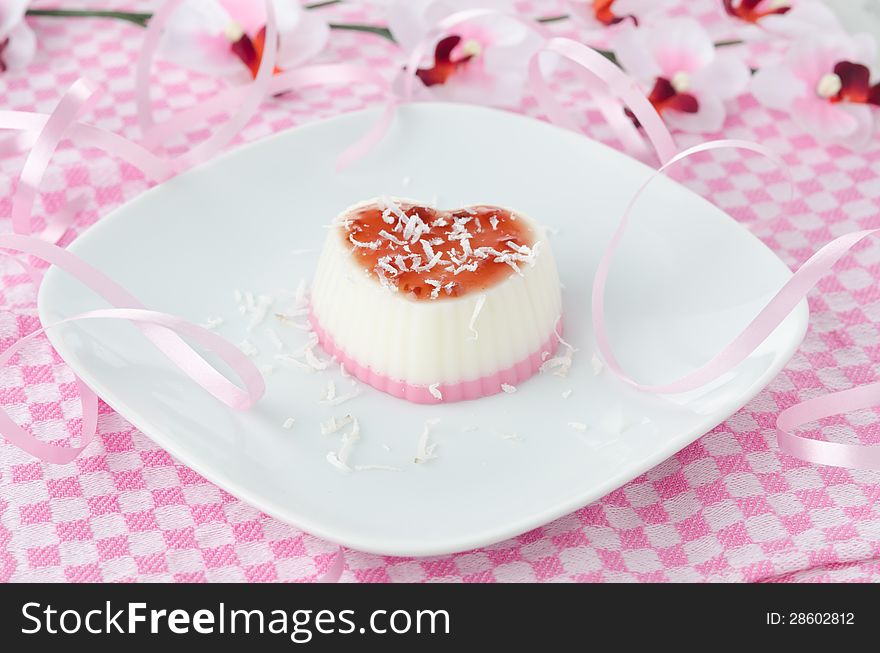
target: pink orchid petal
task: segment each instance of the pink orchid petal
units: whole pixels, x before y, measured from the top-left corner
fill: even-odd
[[[695,20],[688,18],[679,18],[665,21],[647,34],[647,46],[664,77],[670,78],[680,72],[693,73],[707,66],[714,60],[715,50],[713,41],[704,28]]]
[[[436,100],[474,104],[486,104],[490,98],[493,106],[514,107],[520,103],[525,92],[526,80],[523,76],[517,73],[509,73],[488,75],[476,68],[468,68],[452,77],[446,84],[430,87],[432,97]]]
[[[654,58],[646,39],[645,30],[632,28],[619,31],[615,36],[613,42],[613,51],[619,63],[631,76],[646,83],[652,82],[656,77],[663,75],[663,71]]]
[[[843,104],[837,106],[854,118],[856,122],[855,128],[849,136],[840,139],[839,143],[847,147],[854,149],[860,149],[869,145],[872,141],[875,125],[875,117],[871,107],[865,105]]]
[[[876,62],[878,52],[877,45],[877,41],[871,33],[861,33],[852,36],[854,51],[851,61],[864,64],[870,66]]]
[[[395,39],[405,51],[411,51],[427,33],[429,27],[424,16],[425,10],[433,0],[393,0],[389,3],[387,22],[389,28]]]
[[[796,98],[792,104],[792,118],[797,122],[807,131],[816,137],[837,141],[851,137],[859,127],[859,120],[857,115],[845,110],[847,108],[842,104],[834,104],[813,94],[809,94],[802,98]]]
[[[701,97],[705,95],[712,95],[725,100],[735,98],[744,92],[748,86],[752,74],[744,61],[735,55],[723,52],[719,52],[715,60],[703,69],[696,72],[691,76],[691,87],[697,95]]]
[[[791,10],[783,14],[769,15],[761,19],[760,27],[773,35],[791,39],[797,38],[820,31],[829,32],[839,32],[844,31],[837,17],[831,9],[821,2],[815,1],[803,1],[792,6]]]
[[[230,49],[230,43],[224,31],[232,19],[222,6],[214,0],[190,0],[181,5],[169,18],[160,46],[160,53],[162,57],[182,66],[204,73],[222,75],[230,74],[240,70],[242,64]]]
[[[461,11],[473,9],[487,9],[516,14],[515,2],[511,0],[395,0],[388,5],[388,26],[397,41],[405,51],[410,51],[429,34],[434,26],[448,16]],[[491,27],[494,21],[488,18],[472,22]]]
[[[24,19],[29,0],[2,0],[2,4],[0,4],[0,40],[4,40],[12,34],[13,30],[21,24]]]
[[[3,61],[9,71],[21,70],[27,67],[33,59],[36,53],[37,46],[36,37],[33,31],[29,28],[25,22],[20,22],[8,35],[9,43],[3,53]]]
[[[503,45],[495,45],[486,49],[483,55],[484,67],[488,74],[500,73],[504,72],[517,73],[525,80],[528,65],[534,55],[544,44],[544,39],[535,33],[523,32],[520,39],[514,43]],[[552,58],[547,58],[546,65],[557,63]]]
[[[794,74],[788,66],[781,64],[760,68],[752,78],[750,84],[751,91],[757,100],[766,107],[787,112],[791,112],[795,99],[803,97],[807,94],[807,88],[805,82]]]
[[[874,117],[870,106],[844,103],[832,103],[814,96],[795,100],[792,117],[803,129],[815,137],[818,141],[834,143],[855,149],[863,147],[870,142],[874,129]]]
[[[295,68],[314,58],[324,50],[330,38],[330,31],[328,23],[316,14],[309,12],[302,12],[294,29],[285,31],[281,34],[278,58],[278,65],[283,68]]]
[[[672,110],[664,111],[663,116],[664,120],[671,128],[691,133],[701,133],[701,134],[718,132],[722,128],[726,115],[726,110],[723,102],[719,97],[711,96],[698,96],[699,110],[695,113],[686,113]]]
[[[240,25],[247,34],[255,35],[266,25],[266,17],[265,6],[262,0],[216,0],[231,18]],[[297,29],[302,16],[305,12],[298,0],[272,0],[276,16],[276,23],[279,33],[282,37],[286,33]]]
[[[821,34],[817,33],[799,40],[792,44],[785,58],[786,63],[795,73],[799,77],[809,84],[817,84],[822,76],[833,71],[834,65],[843,60],[854,61],[857,57],[858,51],[857,42],[844,33]]]

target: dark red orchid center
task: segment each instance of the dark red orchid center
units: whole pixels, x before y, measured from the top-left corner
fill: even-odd
[[[841,61],[835,65],[833,73],[823,76],[820,80],[816,90],[817,94],[828,99],[831,103],[845,102],[880,106],[880,82],[871,86],[870,81],[870,70],[864,65],[847,61]]]
[[[673,82],[666,78],[658,77],[648,97],[652,105],[661,116],[666,110],[679,111],[685,113],[697,113],[699,109],[699,102],[695,96],[677,88]],[[636,117],[630,110],[626,109],[626,113],[637,127],[641,126]]]
[[[696,97],[686,92],[679,91],[670,79],[658,77],[652,90],[648,98],[658,113],[662,114],[666,110],[672,110],[687,113],[696,113],[699,109],[699,104]]]
[[[615,25],[627,19],[631,19],[634,24],[638,27],[638,19],[633,15],[619,16],[615,14],[612,6],[615,0],[594,0],[593,5],[594,15],[597,21],[607,26]]]
[[[471,53],[466,53],[456,59],[452,59],[454,50],[461,42],[461,36],[451,35],[441,40],[435,48],[434,63],[432,67],[417,69],[416,74],[427,87],[446,83],[452,75],[469,62],[475,55]]]
[[[0,73],[7,71],[7,66],[5,62],[3,57],[5,52],[11,39],[7,38],[0,42]]]
[[[782,15],[791,10],[791,6],[787,5],[773,6],[762,10],[758,8],[763,0],[741,0],[736,5],[733,0],[723,0],[724,7],[727,14],[733,17],[756,25],[760,20],[769,15]]]
[[[230,48],[232,52],[236,55],[249,70],[253,78],[256,78],[261,64],[265,46],[266,29],[264,26],[253,39],[249,35],[242,33],[240,37],[232,42]],[[274,69],[275,74],[283,71],[277,65]]]

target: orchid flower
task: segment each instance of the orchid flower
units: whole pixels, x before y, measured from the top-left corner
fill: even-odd
[[[518,104],[525,90],[529,59],[541,46],[543,40],[521,23],[496,16],[488,16],[467,21],[456,26],[436,43],[431,60],[425,61],[416,73],[429,95],[437,99],[508,106]],[[511,14],[515,12],[514,2],[507,0],[397,0],[389,4],[388,21],[390,30],[405,51],[411,52],[428,37],[441,21],[458,12],[475,9],[487,9]]]
[[[841,24],[832,10],[825,4],[817,0],[721,0],[725,13],[738,24],[737,35],[743,38],[750,39],[772,37],[782,37],[790,40],[819,31],[843,31]]]
[[[644,24],[644,18],[655,14],[669,4],[669,0],[566,0],[571,17],[581,24],[594,29],[605,29],[611,27],[630,25],[637,26]]]
[[[880,104],[880,83],[871,84],[871,74],[867,65],[876,59],[876,42],[868,35],[850,37],[842,33],[818,34],[794,42],[781,63],[761,68],[752,79],[751,89],[758,101],[768,107],[786,112],[797,124],[820,140],[858,147],[867,143],[873,133],[875,114]]]
[[[676,18],[653,26],[621,31],[615,40],[614,52],[621,65],[630,75],[643,84],[654,107],[671,127],[690,132],[714,132],[720,129],[726,117],[725,101],[734,98],[746,89],[750,74],[748,67],[734,53],[716,49],[710,36],[697,22],[689,18]]]
[[[0,6],[0,74],[9,70],[18,70],[27,66],[34,57],[36,50],[36,37],[24,19],[29,0],[4,0]]]
[[[261,61],[264,48],[266,15],[264,2],[257,0],[189,0],[174,12],[168,21],[162,43],[162,51],[165,57],[194,70],[219,75],[231,75],[245,72],[255,77]],[[329,38],[329,25],[312,12],[306,11],[297,0],[273,0],[279,34],[277,62],[277,69],[294,68],[313,58],[323,50]]]

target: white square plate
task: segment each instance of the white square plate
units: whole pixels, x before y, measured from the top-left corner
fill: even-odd
[[[805,302],[745,363],[709,388],[683,396],[660,398],[637,393],[591,365],[590,286],[597,260],[628,198],[651,169],[585,137],[518,115],[469,106],[427,103],[403,107],[389,136],[367,158],[342,174],[334,173],[334,157],[370,127],[378,113],[368,111],[298,128],[240,149],[159,186],[100,221],[71,246],[71,250],[114,277],[150,307],[201,322],[215,315],[226,319],[219,331],[237,343],[248,337],[260,351],[259,364],[272,364],[276,351],[263,325],[250,334],[232,296],[236,288],[280,297],[310,275],[331,219],[348,204],[377,195],[407,196],[449,207],[481,202],[514,207],[559,230],[551,240],[562,278],[566,339],[580,349],[567,379],[544,373],[521,385],[517,393],[440,406],[412,405],[363,386],[363,395],[335,407],[317,403],[330,379],[344,395],[352,386],[336,369],[314,374],[282,367],[267,377],[268,393],[253,411],[241,414],[226,408],[186,379],[131,325],[104,321],[66,325],[50,332],[52,342],[71,367],[118,412],[184,463],[251,504],[320,537],[361,550],[394,555],[432,555],[476,548],[522,533],[591,502],[659,463],[740,409],[780,371],[802,339],[809,316]],[[750,233],[712,205],[671,180],[660,179],[646,197],[616,261],[608,291],[611,334],[621,362],[635,377],[650,383],[668,380],[701,364],[729,341],[791,275],[785,265]],[[90,291],[54,268],[46,277],[38,302],[44,324],[105,305]],[[328,452],[339,448],[339,435],[321,436],[319,422],[348,412],[359,418],[363,436],[352,453],[351,464],[396,466],[403,471],[340,472],[325,460]],[[438,458],[421,465],[413,462],[424,420],[440,418],[434,433]],[[290,348],[305,341],[305,333],[273,325]],[[569,421],[589,425],[586,433],[569,427]],[[288,416],[297,419],[292,430],[281,428]]]

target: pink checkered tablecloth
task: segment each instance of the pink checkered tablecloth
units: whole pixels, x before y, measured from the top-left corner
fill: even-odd
[[[814,466],[779,453],[773,429],[776,416],[783,408],[815,396],[877,380],[880,367],[880,243],[869,241],[847,257],[810,296],[811,326],[803,346],[780,376],[744,409],[684,450],[610,495],[546,526],[493,546],[452,556],[424,559],[393,558],[348,551],[343,581],[880,581],[880,474]],[[312,581],[334,561],[336,547],[258,512],[183,466],[104,405],[97,439],[76,462],[61,466],[42,464],[0,440],[0,581]],[[760,108],[751,96],[743,96],[732,111],[723,135],[760,141],[784,155],[796,180],[797,200],[784,219],[761,180],[765,164],[723,152],[684,167],[684,182],[735,216],[794,268],[826,242],[848,231],[880,227],[880,135],[861,153],[821,145],[783,116]],[[67,86],[84,74],[109,90],[89,121],[137,139],[132,70],[143,30],[117,21],[34,19],[40,54],[27,72],[0,75],[0,108],[50,112]],[[79,404],[69,371],[44,340],[0,371],[0,398],[15,418],[46,440],[63,440],[79,433]],[[142,174],[102,153],[62,147],[45,181],[36,216],[48,216],[82,193],[89,201],[66,240],[149,187]],[[238,138],[241,142],[381,102],[374,87],[312,89],[268,102]],[[37,328],[34,290],[15,264],[0,259],[0,348]],[[158,68],[155,98],[159,120],[216,92],[218,83],[167,64]],[[391,73],[403,60],[394,46],[373,35],[335,32],[325,59],[359,61]],[[864,411],[824,421],[814,432],[815,436],[880,445],[880,412]],[[561,97],[578,109],[592,137],[609,141],[610,133],[574,83],[562,83]],[[10,232],[11,192],[23,159],[0,159],[0,232]],[[61,3],[34,1],[35,7],[153,10],[159,2],[94,0]],[[381,10],[365,1],[321,9],[338,21],[377,23]],[[556,14],[557,1],[531,2],[535,14]],[[519,110],[537,116],[534,102],[527,101]],[[688,3],[692,12],[714,0]],[[195,142],[206,134],[196,130],[188,136]],[[682,146],[698,142],[690,137],[679,139]]]

